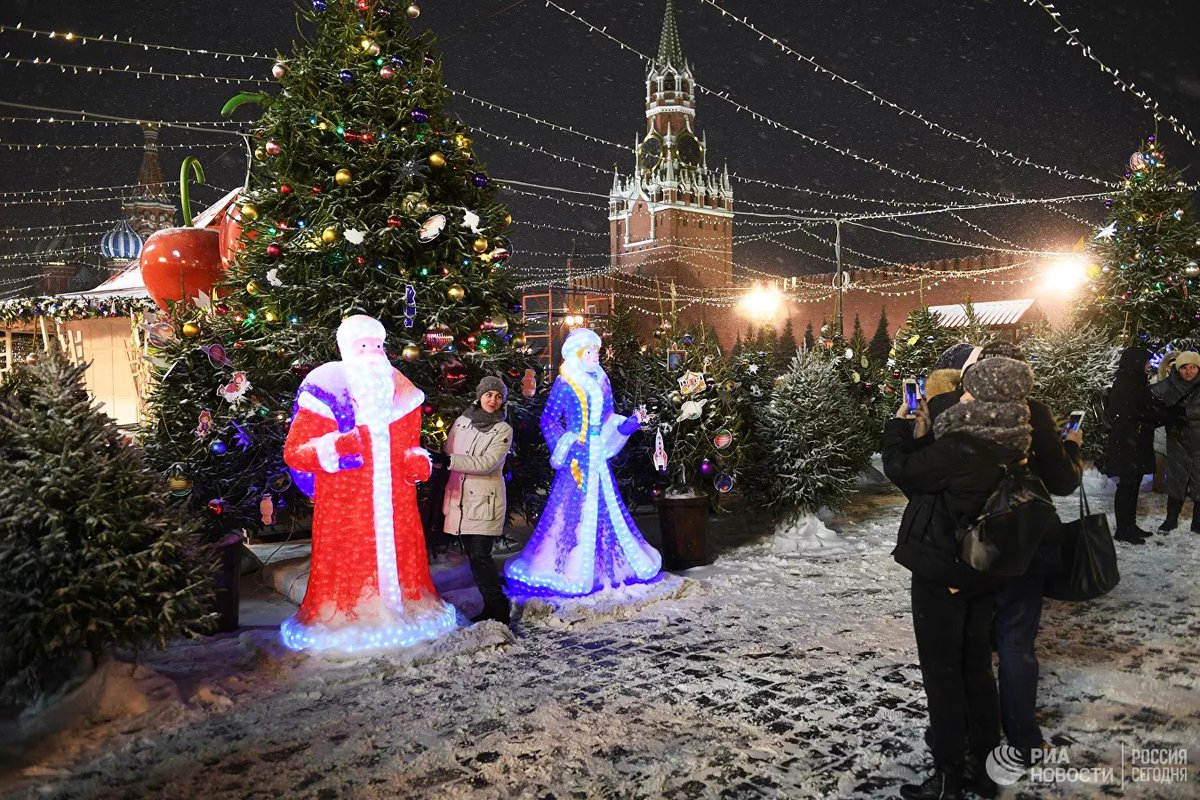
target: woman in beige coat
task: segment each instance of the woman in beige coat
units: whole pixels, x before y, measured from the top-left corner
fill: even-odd
[[[442,453],[431,454],[436,467],[449,469],[450,473],[443,501],[444,533],[459,536],[467,554],[474,577],[484,602],[483,610],[472,622],[494,619],[509,625],[510,619],[509,601],[503,592],[491,554],[495,539],[502,534],[506,517],[506,488],[503,472],[506,457],[512,445],[513,430],[506,420],[507,387],[499,377],[489,376],[481,380],[476,391],[476,401],[456,420],[449,433]]]

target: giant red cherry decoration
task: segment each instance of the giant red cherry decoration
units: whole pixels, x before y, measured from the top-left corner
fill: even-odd
[[[190,172],[194,171],[197,181],[204,181],[203,170],[198,160],[188,156],[181,167],[181,202],[185,227],[164,229],[154,233],[145,241],[140,258],[143,280],[149,294],[162,309],[167,310],[167,301],[192,301],[202,291],[211,295],[213,287],[223,274],[219,234],[216,230],[192,227],[189,185]]]

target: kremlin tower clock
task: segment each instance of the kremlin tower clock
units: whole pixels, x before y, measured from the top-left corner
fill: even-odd
[[[668,0],[658,53],[646,78],[646,130],[637,142],[635,168],[628,178],[616,173],[610,194],[609,209],[612,288],[619,298],[622,293],[644,295],[661,287],[666,315],[670,313],[669,293],[672,281],[681,300],[714,289],[727,289],[733,285],[732,252],[733,195],[727,168],[720,173],[710,170],[706,138],[696,128],[695,87],[692,70],[683,57],[672,0]],[[681,313],[678,322],[684,324],[698,320],[704,308],[692,303],[690,313]],[[639,318],[639,328],[656,329],[661,320]]]

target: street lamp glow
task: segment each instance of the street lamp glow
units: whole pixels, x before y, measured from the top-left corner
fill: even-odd
[[[744,314],[756,318],[769,318],[775,316],[779,310],[782,302],[782,296],[777,288],[756,285],[743,296],[740,305]]]
[[[1064,256],[1051,263],[1044,274],[1044,285],[1048,290],[1061,294],[1072,294],[1087,282],[1087,262],[1085,257],[1081,255]]]

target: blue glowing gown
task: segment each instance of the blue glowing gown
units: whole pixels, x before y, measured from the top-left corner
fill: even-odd
[[[553,386],[539,424],[552,453],[551,465],[558,471],[543,514],[524,551],[505,566],[510,595],[587,595],[604,588],[653,581],[661,570],[661,555],[641,536],[616,487],[608,461],[619,452],[638,425],[634,419],[614,414],[610,383],[602,370],[587,372],[575,364],[565,364]]]

